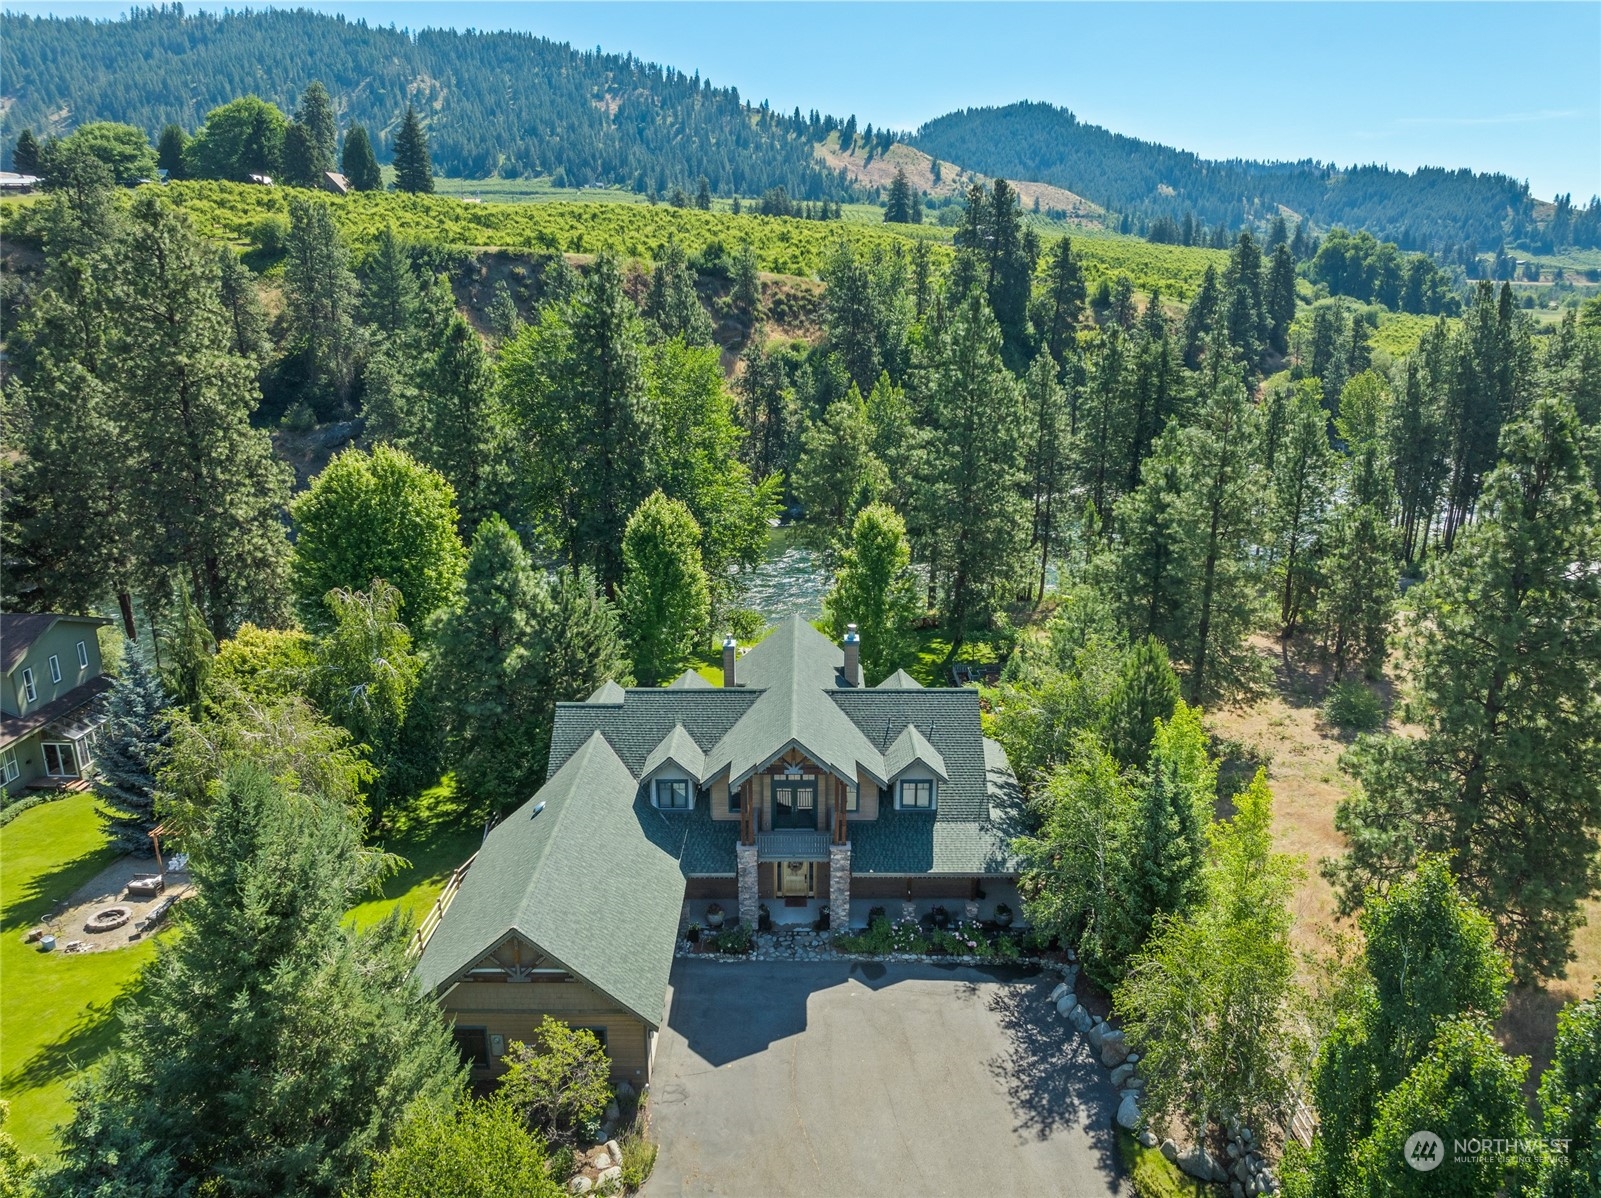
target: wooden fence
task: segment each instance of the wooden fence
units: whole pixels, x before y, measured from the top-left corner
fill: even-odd
[[[414,934],[407,949],[411,957],[419,956],[439,924],[460,886],[468,870],[477,857],[476,853],[452,873],[445,886]]]

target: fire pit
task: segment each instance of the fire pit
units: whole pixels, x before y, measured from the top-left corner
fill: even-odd
[[[89,917],[84,924],[85,931],[91,933],[107,932],[126,925],[132,916],[128,907],[117,906],[104,909]]]

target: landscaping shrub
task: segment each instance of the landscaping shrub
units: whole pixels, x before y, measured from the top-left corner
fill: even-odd
[[[1359,682],[1340,682],[1331,690],[1321,709],[1323,717],[1331,724],[1341,729],[1356,732],[1372,732],[1384,725],[1385,715],[1382,700],[1371,688]]]
[[[754,945],[753,932],[744,925],[736,925],[722,931],[708,942],[716,951],[726,955],[742,955],[751,952]]]
[[[522,1112],[529,1126],[544,1135],[552,1144],[571,1145],[598,1129],[600,1118],[612,1096],[609,1060],[597,1037],[586,1029],[576,1029],[546,1015],[537,1029],[533,1045],[513,1041],[507,1054],[508,1071],[499,1083],[498,1094]]]
[[[646,1140],[637,1125],[621,1141],[622,1157],[621,1162],[622,1172],[621,1179],[624,1189],[630,1192],[639,1190],[651,1175],[658,1152],[658,1146]]]

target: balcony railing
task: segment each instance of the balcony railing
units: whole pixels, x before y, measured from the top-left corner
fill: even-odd
[[[778,829],[757,833],[756,840],[759,860],[825,861],[829,859],[829,835],[825,832],[809,829]]]

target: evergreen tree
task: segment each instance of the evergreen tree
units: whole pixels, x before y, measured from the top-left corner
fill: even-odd
[[[1344,678],[1349,668],[1356,665],[1366,677],[1377,678],[1384,664],[1395,603],[1397,575],[1393,529],[1381,511],[1372,505],[1346,501],[1330,517],[1323,549],[1322,573],[1325,580],[1316,601],[1314,620],[1336,679]]]
[[[396,137],[394,156],[395,179],[394,186],[397,191],[413,193],[433,193],[434,181],[428,139],[414,108],[408,104],[401,128]]]
[[[12,152],[12,168],[16,173],[37,176],[41,168],[40,155],[40,146],[31,129],[25,127],[18,135]]]
[[[1441,397],[1444,382],[1437,382],[1446,349],[1446,334],[1443,322],[1426,334],[1417,351],[1398,367],[1395,400],[1388,410],[1386,455],[1393,472],[1393,492],[1399,507],[1400,558],[1410,566],[1423,554],[1429,528],[1438,505],[1445,474],[1445,440],[1444,413]]]
[[[661,339],[680,337],[689,345],[706,346],[713,344],[712,320],[700,302],[695,285],[695,274],[690,268],[684,251],[675,238],[670,237],[660,260],[653,269],[643,312]]]
[[[61,1168],[50,1180],[50,1195],[114,1194],[182,1195],[204,1188],[242,1194],[338,1195],[359,1184],[410,1113],[453,1103],[463,1072],[436,1004],[419,992],[406,949],[411,931],[397,918],[360,933],[345,923],[346,911],[381,878],[387,859],[361,847],[360,830],[346,806],[315,793],[297,793],[258,765],[229,767],[216,787],[205,829],[187,840],[196,892],[178,912],[186,933],[174,939],[147,970],[139,993],[122,1004],[119,1044],[80,1090],[74,1116],[61,1132]]]
[[[385,336],[394,337],[412,330],[421,304],[421,290],[407,250],[398,237],[392,224],[386,224],[379,233],[363,264],[363,285],[361,289],[361,309],[363,318],[369,326]]]
[[[353,124],[346,132],[339,168],[355,191],[375,191],[382,189],[382,174],[376,159],[368,132],[363,125]]]
[[[1224,301],[1222,290],[1215,267],[1209,263],[1196,292],[1186,311],[1183,329],[1183,356],[1185,364],[1193,368],[1198,367],[1204,345],[1218,322]]]
[[[1186,687],[1192,702],[1238,682],[1251,659],[1242,642],[1256,620],[1252,552],[1260,516],[1260,467],[1256,459],[1251,413],[1238,363],[1230,359],[1220,338],[1211,345],[1201,384],[1203,391],[1195,423],[1180,433],[1182,449],[1180,526],[1189,530],[1188,571],[1194,594],[1194,624],[1184,629],[1178,645],[1170,645],[1187,665]]]
[[[445,616],[438,634],[433,675],[447,739],[447,752],[460,790],[477,808],[490,809],[520,804],[543,784],[549,739],[546,698],[539,686],[542,674],[540,630],[550,615],[550,599],[544,579],[534,568],[513,530],[498,515],[481,522],[473,540],[461,602]]]
[[[754,329],[762,318],[762,296],[756,255],[749,241],[744,241],[735,255],[732,284],[729,299],[734,311],[749,328]]]
[[[227,316],[220,303],[216,253],[196,234],[187,219],[155,192],[140,192],[129,208],[128,235],[117,262],[116,420],[126,438],[130,485],[123,496],[136,532],[136,551],[154,591],[155,580],[180,576],[191,589],[213,636],[220,641],[246,620],[271,625],[285,616],[288,550],[282,517],[288,498],[290,469],[275,457],[267,434],[249,422],[260,401],[255,364],[233,354]]]
[[[520,311],[508,285],[504,280],[499,280],[495,285],[488,313],[489,325],[495,339],[501,343],[516,336],[523,324]]]
[[[1104,527],[1122,487],[1133,432],[1130,371],[1128,358],[1129,342],[1121,327],[1110,323],[1097,340],[1096,351],[1090,360],[1076,437],[1073,443],[1074,470],[1081,491]]]
[[[624,572],[618,603],[622,626],[632,657],[633,671],[641,685],[658,685],[683,666],[708,624],[710,591],[699,548],[700,529],[686,506],[657,492],[646,499],[630,517],[622,541]]]
[[[159,675],[136,646],[125,653],[122,672],[112,687],[95,751],[95,795],[104,806],[98,811],[117,850],[144,854],[152,849],[149,834],[158,823],[155,811],[156,773],[168,740],[166,708],[167,700]]]
[[[939,544],[927,546],[932,578],[936,580],[941,622],[951,637],[954,655],[967,633],[985,625],[998,604],[1011,592],[1026,543],[1029,513],[1020,466],[1024,414],[1020,389],[1001,361],[1001,334],[980,293],[971,291],[952,315],[949,328],[930,367],[929,434],[920,472],[919,505],[925,513],[924,527],[939,530]]]
[[[705,176],[701,176],[698,183],[695,199],[695,208],[704,211],[710,211],[712,204],[711,192],[708,181]]]
[[[1286,652],[1316,589],[1320,565],[1318,555],[1333,488],[1335,459],[1329,446],[1320,389],[1315,380],[1302,380],[1289,396],[1280,445],[1271,457],[1268,522],[1273,543],[1274,568],[1278,578],[1279,634]]]
[[[454,307],[450,306],[434,351],[419,379],[422,394],[420,406],[421,434],[410,441],[420,459],[440,472],[456,493],[463,538],[469,538],[479,522],[495,511],[507,509],[511,482],[507,459],[508,421],[497,393],[491,360],[475,330]]]
[[[334,411],[347,400],[354,380],[360,341],[354,320],[357,304],[357,283],[348,263],[348,251],[325,200],[294,198],[289,202],[290,223],[285,262],[286,300],[290,342],[300,356],[304,379],[317,407]]]
[[[1188,534],[1183,505],[1183,449],[1177,424],[1168,425],[1141,468],[1141,486],[1118,501],[1113,518],[1118,536],[1096,566],[1106,578],[1107,591],[1126,629],[1137,639],[1153,636],[1174,651],[1183,643],[1183,631],[1192,619],[1193,592],[1188,580]]]
[[[826,329],[830,351],[839,358],[849,377],[861,392],[869,391],[884,366],[880,329],[884,316],[868,263],[847,242],[841,241],[823,272]]]
[[[177,587],[176,611],[156,626],[153,632],[153,643],[158,654],[163,645],[167,650],[161,672],[163,687],[178,705],[192,713],[198,712],[208,685],[209,675],[218,644],[195,603],[187,579],[180,578]]]
[[[401,591],[403,617],[411,627],[424,628],[430,616],[450,601],[462,577],[465,554],[457,534],[458,520],[452,490],[443,477],[395,448],[379,445],[370,456],[353,447],[338,454],[295,501],[292,511],[297,533],[294,554],[294,589],[303,622],[315,628],[326,620],[324,598],[331,589],[357,590],[380,578]]]
[[[334,169],[336,157],[338,133],[337,120],[329,93],[320,80],[313,80],[302,93],[294,121],[307,130],[314,181],[320,180],[323,173]]]
[[[1057,545],[1058,501],[1065,498],[1071,461],[1071,441],[1069,407],[1064,389],[1057,382],[1058,365],[1048,352],[1042,352],[1035,360],[1024,381],[1029,437],[1026,467],[1034,511],[1032,541],[1039,553],[1039,567],[1035,595],[1039,601],[1044,599],[1047,572],[1053,549]]]
[[[312,142],[312,135],[305,126],[297,122],[291,122],[285,130],[282,157],[282,182],[301,188],[316,188],[321,178],[321,172],[317,170],[317,154]]]
[[[266,362],[270,348],[267,314],[256,285],[254,276],[231,247],[221,246],[217,251],[220,297],[229,326],[231,352],[239,358],[259,364]]]
[[[187,135],[181,126],[170,123],[163,127],[157,145],[157,168],[166,171],[168,180],[179,180],[185,178],[184,161],[184,152],[188,142]]]
[[[888,471],[872,450],[872,431],[864,400],[853,382],[847,395],[829,406],[821,420],[809,422],[801,438],[801,450],[790,480],[793,494],[807,514],[800,531],[803,541],[818,551],[830,565],[839,552],[841,539],[846,535],[860,511],[881,497],[889,485]]]
[[[883,220],[887,223],[913,224],[922,222],[923,210],[921,199],[912,188],[903,167],[898,167],[890,187]]]
[[[529,448],[524,457],[533,509],[552,513],[552,533],[570,565],[591,565],[607,589],[615,588],[623,573],[621,549],[624,527],[649,486],[647,467],[653,423],[646,383],[644,333],[637,309],[625,292],[617,260],[602,253],[567,304],[544,313],[541,321],[501,349],[501,384]]]
[[[1572,564],[1596,560],[1601,527],[1584,453],[1588,439],[1570,405],[1546,396],[1506,431],[1502,462],[1486,482],[1478,520],[1463,534],[1456,549],[1414,594],[1418,614],[1407,645],[1418,697],[1408,715],[1423,728],[1421,737],[1373,739],[1359,745],[1352,764],[1363,791],[1341,805],[1336,822],[1352,843],[1338,870],[1345,902],[1353,906],[1363,886],[1382,885],[1408,869],[1421,851],[1452,851],[1465,888],[1497,917],[1500,940],[1522,977],[1546,976],[1564,967],[1581,902],[1592,890],[1592,867],[1601,823],[1601,748],[1592,732],[1601,716],[1601,627],[1593,617],[1601,598],[1601,577]]]
[[[1158,722],[1171,720],[1180,701],[1180,684],[1163,647],[1155,637],[1148,636],[1133,645],[1124,655],[1120,676],[1108,699],[1106,718],[1106,740],[1109,748],[1122,765],[1145,768]]]
[[[1208,756],[1200,711],[1177,701],[1169,716],[1155,721],[1149,766],[1143,788],[1136,794],[1125,880],[1119,888],[1124,898],[1118,913],[1119,953],[1128,957],[1140,950],[1162,918],[1183,918],[1197,908],[1205,898],[1204,875],[1208,829],[1215,800],[1216,765]]]
[[[757,476],[766,476],[788,469],[797,446],[797,431],[802,423],[793,389],[781,356],[764,350],[759,338],[752,338],[742,356],[743,368],[734,381],[740,425],[747,434],[743,457]]]
[[[1265,313],[1268,324],[1268,346],[1275,353],[1281,356],[1288,354],[1290,328],[1296,313],[1295,267],[1291,253],[1287,245],[1281,242],[1272,250],[1272,258],[1265,289]]]
[[[910,564],[910,550],[902,518],[888,505],[877,503],[864,507],[854,519],[825,607],[836,641],[845,635],[847,625],[855,625],[861,640],[861,664],[863,685],[873,686],[910,660],[914,652],[912,622],[920,613],[916,579]]]
[[[627,651],[616,607],[606,597],[593,570],[563,567],[556,572],[550,589],[551,601],[543,632],[543,677],[550,702],[584,699],[608,679],[627,686],[632,682]]]

